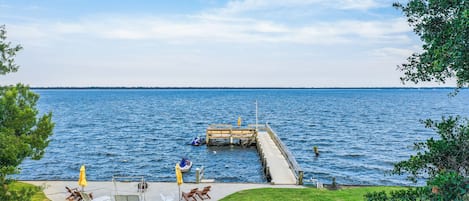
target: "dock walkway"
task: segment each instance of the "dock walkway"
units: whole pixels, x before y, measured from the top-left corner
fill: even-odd
[[[235,127],[225,124],[214,124],[207,127],[206,138],[206,142],[207,146],[215,145],[217,141],[225,142],[228,141],[230,145],[235,144],[246,146],[254,145],[256,146],[261,159],[264,173],[267,179],[271,184],[292,185],[303,185],[303,171],[296,161],[294,157],[283,143],[276,133],[268,124],[262,125],[249,125],[246,127]]]
[[[281,152],[278,147],[266,131],[260,131],[257,136],[258,148],[262,154],[265,159],[265,166],[268,170],[270,174],[272,184],[286,184],[293,185],[297,184],[297,181],[293,171],[289,166],[287,160]]]

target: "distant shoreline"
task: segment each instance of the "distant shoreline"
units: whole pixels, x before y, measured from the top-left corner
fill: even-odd
[[[242,90],[247,89],[271,89],[280,90],[287,89],[285,90],[296,89],[352,89],[350,90],[359,89],[450,89],[454,91],[455,87],[29,87],[32,89],[55,89],[59,90],[64,89],[105,89],[103,90],[110,89],[238,89]],[[460,88],[464,90],[469,88]]]

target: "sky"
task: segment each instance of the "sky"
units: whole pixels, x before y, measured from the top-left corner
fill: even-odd
[[[404,74],[396,69],[414,52],[420,51],[421,42],[408,25],[401,12],[392,7],[393,0],[241,0],[231,1],[201,0],[181,0],[177,1],[139,0],[134,1],[94,0],[0,0],[0,25],[5,23],[8,40],[15,44],[21,44],[24,49],[16,56],[16,63],[20,65],[19,71],[0,77],[0,84],[24,83],[34,87],[138,87],[358,87],[392,87],[443,86],[432,83],[417,85],[410,83],[402,84],[399,78]]]

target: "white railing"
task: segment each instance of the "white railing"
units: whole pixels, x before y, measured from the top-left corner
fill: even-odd
[[[196,168],[196,182],[197,184],[201,182],[203,180],[204,172],[204,166],[200,167],[202,168]]]
[[[114,185],[114,195],[110,195],[115,199],[118,197],[122,198],[125,197],[132,197],[136,196],[138,197],[140,201],[145,201],[145,192],[148,187],[148,185],[145,181],[144,176],[112,176],[112,181]],[[118,189],[117,182],[128,183],[136,182],[137,183],[135,187],[136,187],[138,194],[138,195],[132,194],[135,192],[133,191],[129,191],[129,187],[123,188],[120,190]],[[145,186],[145,189],[142,189],[143,186]]]
[[[272,139],[279,148],[282,154],[287,160],[288,163],[290,167],[294,172],[297,180],[297,184],[302,185],[303,183],[303,179],[304,173],[302,169],[297,162],[295,158],[288,149],[283,143],[277,135],[275,131],[272,129],[268,123],[265,125],[267,132],[271,137]]]

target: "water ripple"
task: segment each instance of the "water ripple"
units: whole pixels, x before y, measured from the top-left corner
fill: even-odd
[[[23,172],[17,177],[27,180],[77,180],[80,164],[87,164],[88,180],[109,181],[113,175],[144,175],[149,181],[174,181],[174,164],[184,155],[195,161],[195,167],[206,166],[206,177],[221,182],[265,182],[256,148],[224,147],[194,147],[186,145],[192,137],[199,135],[203,136],[208,125],[212,123],[236,124],[238,117],[242,117],[244,123],[255,123],[255,101],[259,101],[259,122],[269,122],[296,158],[305,172],[305,178],[316,178],[328,184],[334,176],[340,184],[353,184],[406,185],[405,176],[386,176],[385,172],[390,170],[395,162],[406,159],[415,152],[412,148],[413,142],[421,141],[436,135],[430,130],[425,128],[418,120],[429,118],[440,119],[442,115],[460,115],[469,116],[467,103],[469,91],[463,90],[455,97],[451,98],[446,95],[452,90],[443,89],[431,90],[405,89],[341,89],[263,90],[247,89],[207,90],[203,89],[179,90],[166,89],[148,90],[36,90],[41,96],[38,106],[41,112],[53,111],[53,121],[57,124],[43,160],[37,161],[25,160],[21,166]],[[183,175],[186,181],[195,181],[195,170]],[[317,159],[313,152],[313,146],[318,146],[321,155]]]

